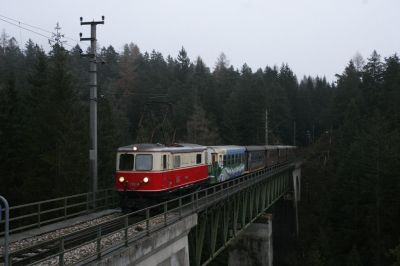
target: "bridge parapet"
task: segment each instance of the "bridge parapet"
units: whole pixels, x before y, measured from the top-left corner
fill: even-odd
[[[94,263],[92,265],[102,266],[115,265],[128,265],[145,266],[149,265],[160,266],[158,265],[167,266],[173,265],[180,266],[189,265],[188,233],[197,223],[197,214],[193,214],[178,221],[135,242],[135,243],[124,248],[116,251]]]

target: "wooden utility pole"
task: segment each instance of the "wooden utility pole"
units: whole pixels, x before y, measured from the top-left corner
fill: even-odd
[[[80,25],[91,25],[91,38],[82,38],[82,33],[80,33],[80,41],[90,41],[91,44],[90,49],[90,53],[81,56],[90,57],[90,68],[89,72],[90,78],[89,84],[90,90],[90,148],[89,152],[90,164],[90,169],[92,181],[93,203],[95,208],[96,203],[95,196],[97,191],[98,185],[98,159],[97,136],[97,67],[96,44],[96,26],[99,24],[104,24],[104,16],[102,16],[102,21],[83,22],[80,16]]]

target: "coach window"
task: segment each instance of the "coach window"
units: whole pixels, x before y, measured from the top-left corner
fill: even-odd
[[[132,154],[121,154],[119,160],[119,170],[125,171],[129,170],[133,170],[134,162],[134,155]]]
[[[213,165],[217,162],[218,158],[217,160],[218,156],[217,153],[213,153],[211,154],[212,156],[212,163]]]
[[[139,154],[137,155],[136,156],[136,162],[135,167],[137,171],[145,171],[152,170],[153,158],[152,160],[153,156],[150,154]]]
[[[177,156],[174,156],[174,168],[176,168],[180,167],[181,161],[181,159],[179,155],[175,155]]]
[[[197,154],[196,157],[196,162],[197,164],[201,164],[201,162],[202,158],[200,157],[202,157],[201,154]]]
[[[226,157],[228,156],[224,155],[223,156],[223,165],[225,166],[227,162],[227,161]]]

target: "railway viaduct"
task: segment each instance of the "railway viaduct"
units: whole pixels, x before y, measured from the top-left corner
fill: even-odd
[[[161,266],[176,265],[208,265],[223,251],[230,246],[227,264],[232,266],[241,265],[272,265],[273,258],[272,243],[273,218],[268,212],[280,199],[284,198],[292,200],[294,208],[294,229],[298,234],[297,211],[297,203],[300,199],[301,169],[301,161],[275,166],[228,181],[133,213],[118,216],[111,221],[88,227],[72,234],[61,236],[38,245],[38,249],[44,250],[46,246],[52,246],[51,251],[34,262],[39,264],[54,265],[88,264],[95,265],[157,265]],[[18,266],[17,252],[10,252],[9,261]],[[77,239],[81,240],[79,244],[72,244]],[[81,257],[76,255],[84,253]]]

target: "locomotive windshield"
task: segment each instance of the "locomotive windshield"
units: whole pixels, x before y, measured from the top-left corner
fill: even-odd
[[[137,154],[136,157],[136,163],[135,167],[137,171],[145,171],[152,170],[153,158],[151,154]]]
[[[133,170],[134,162],[134,155],[132,154],[121,154],[119,160],[119,170],[125,170],[125,171],[129,170]]]

